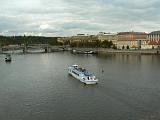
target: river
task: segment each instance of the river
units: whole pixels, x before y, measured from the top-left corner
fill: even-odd
[[[56,52],[58,53],[40,54],[12,55],[12,63],[5,63],[4,59],[5,55],[0,55],[0,119],[3,120],[155,120],[160,119],[160,56],[150,55],[123,55],[119,54],[99,55],[75,55],[68,52]],[[85,85],[80,82],[71,76],[68,75],[67,69],[69,65],[76,64],[78,64],[92,72],[98,77],[99,81],[98,85]],[[101,72],[103,68],[104,72]]]

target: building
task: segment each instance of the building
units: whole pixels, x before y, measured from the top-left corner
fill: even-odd
[[[98,37],[95,35],[91,35],[79,34],[75,35],[77,36],[64,37],[58,38],[58,42],[64,44],[67,42],[68,43],[72,44],[73,43],[77,44],[78,47],[79,43],[94,43],[98,41]]]
[[[148,44],[148,48],[152,49],[155,48],[160,48],[160,31],[154,31],[150,33],[147,35]]]
[[[124,49],[122,48],[126,49],[128,48],[131,49],[141,49],[139,48],[146,49],[144,48],[147,43],[147,34],[143,32],[121,32],[117,34],[118,41],[117,42],[117,48],[120,49]]]
[[[70,38],[70,42],[93,42],[99,39],[96,37],[98,36],[92,35],[78,34],[75,36],[71,36]]]
[[[70,41],[69,37],[61,37],[57,39],[57,42],[62,45],[65,45],[69,43]]]
[[[112,41],[113,44],[117,45],[117,41],[118,39],[117,34],[113,33],[109,33],[101,32],[96,36],[98,36],[98,40],[102,41],[100,42],[107,41]]]

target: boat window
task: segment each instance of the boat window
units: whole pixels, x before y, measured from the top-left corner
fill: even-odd
[[[75,74],[78,76],[80,75],[74,71],[71,72]]]

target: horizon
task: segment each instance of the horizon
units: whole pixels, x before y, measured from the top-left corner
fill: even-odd
[[[90,36],[95,35],[96,37],[99,33],[112,34],[124,33],[129,32],[133,32],[138,33],[136,32],[141,33],[151,34],[149,33],[160,31],[160,30],[157,30],[149,32],[145,32],[141,31],[143,32],[135,31],[131,31],[117,32],[99,32],[95,34],[88,34],[82,33],[78,33],[74,35],[66,36],[44,36],[46,35],[42,36],[34,35],[28,35],[30,34],[26,35],[25,34],[23,35],[1,35],[0,33],[0,36],[5,37],[56,37],[54,38],[58,37],[56,38],[62,37],[66,37],[79,36],[77,35],[82,34],[86,36]]]
[[[88,0],[84,1],[72,0],[61,0],[57,1],[53,0],[33,0],[35,1],[30,0],[26,1],[22,0],[14,0],[11,2],[8,0],[4,1],[0,0],[1,7],[0,20],[1,18],[0,27],[0,35],[7,36],[23,36],[24,34],[27,36],[41,36],[50,37],[71,36],[76,35],[80,33],[89,34],[96,34],[102,31],[107,33],[109,32],[113,33],[131,31],[136,31],[149,33],[153,31],[156,31],[160,29],[159,24],[160,26],[160,16],[158,12],[160,10],[159,6],[160,2],[159,0],[146,1],[148,0],[137,0],[133,1],[125,0],[113,0],[115,1],[107,0]]]

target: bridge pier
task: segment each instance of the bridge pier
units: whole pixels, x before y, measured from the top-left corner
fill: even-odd
[[[23,48],[23,53],[26,54],[27,52],[27,46],[25,44]]]
[[[51,48],[49,47],[48,47],[43,48],[45,49],[45,53],[50,53],[51,52]]]
[[[0,53],[2,53],[2,48],[0,46]]]
[[[34,53],[36,50],[40,50],[37,52],[41,51],[39,52],[44,52],[45,49],[45,53],[53,52],[52,51],[52,47],[47,44],[32,44],[34,45],[30,44],[23,44],[25,45],[17,46],[9,46],[1,47],[0,45],[0,53],[4,51],[5,51],[9,50],[7,51],[11,50],[12,51],[19,50],[19,49],[23,51],[24,54],[28,53],[28,50],[30,53],[30,48],[32,52],[32,48]]]

